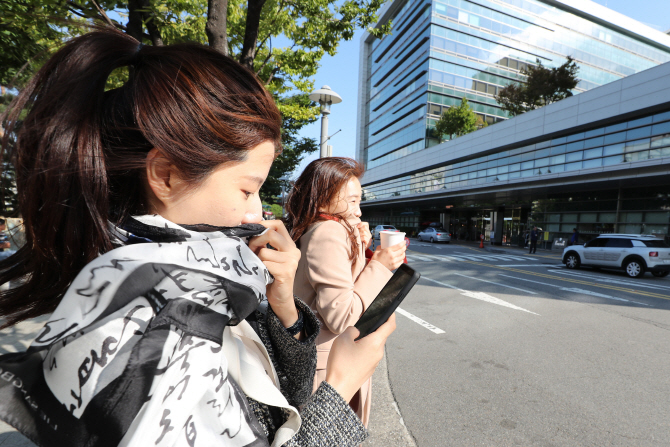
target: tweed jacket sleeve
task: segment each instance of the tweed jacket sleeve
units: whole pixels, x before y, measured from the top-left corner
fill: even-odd
[[[365,427],[346,401],[325,380],[310,398],[301,413],[302,424],[297,434],[289,441],[282,447],[353,447],[362,443],[367,438],[368,433]]]
[[[261,337],[267,349],[268,344],[263,338],[263,334],[269,339],[272,359],[279,378],[282,392],[290,404],[297,408],[303,405],[308,399],[312,393],[316,367],[316,348],[315,341],[319,331],[319,323],[316,317],[306,304],[295,298],[296,307],[303,313],[303,323],[306,339],[299,341],[288,333],[269,305],[268,308],[266,324],[267,335],[261,333]],[[261,332],[265,329],[261,327]]]

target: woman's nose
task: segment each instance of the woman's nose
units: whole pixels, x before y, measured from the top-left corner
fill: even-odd
[[[262,204],[260,198],[254,200],[253,205],[248,208],[246,212],[242,221],[242,224],[253,223],[258,223],[263,220],[262,213]]]
[[[360,207],[357,206],[355,209],[354,214],[355,216],[360,218],[362,216],[362,212],[360,208]]]

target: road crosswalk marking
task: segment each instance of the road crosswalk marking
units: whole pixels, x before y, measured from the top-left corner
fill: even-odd
[[[493,254],[487,255],[429,255],[422,253],[420,254],[408,254],[406,257],[409,262],[426,262],[431,261],[454,262],[459,262],[464,260],[471,261],[536,261],[537,259],[529,257],[523,257],[511,255],[497,255]]]

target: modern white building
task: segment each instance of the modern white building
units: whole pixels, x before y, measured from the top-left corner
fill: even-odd
[[[587,0],[400,0],[388,4],[380,21],[393,20],[394,33],[379,40],[364,35],[361,44],[357,157],[368,168],[363,180],[365,199],[362,205],[366,219],[373,224],[390,223],[412,232],[429,222],[439,221],[456,235],[471,238],[495,231],[495,243],[515,244],[531,222],[545,229],[548,245],[553,238],[568,235],[576,226],[584,236],[606,232],[642,232],[667,235],[670,222],[670,82],[670,37]],[[492,97],[505,84],[521,79],[519,68],[540,58],[545,66],[559,66],[569,54],[580,65],[580,81],[575,96],[509,120]],[[431,129],[442,110],[466,96],[477,113],[494,125],[442,144],[433,138]]]

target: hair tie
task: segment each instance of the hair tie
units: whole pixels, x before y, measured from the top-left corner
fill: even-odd
[[[130,60],[129,65],[136,66],[138,65],[139,61],[139,53],[141,49],[142,49],[144,45],[143,43],[139,43],[137,46],[135,51],[130,58]]]

